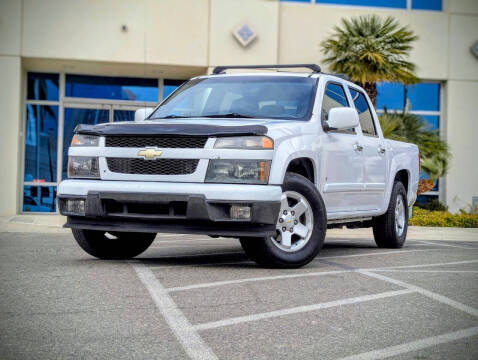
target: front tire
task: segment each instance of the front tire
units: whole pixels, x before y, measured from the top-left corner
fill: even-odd
[[[305,265],[316,257],[323,245],[326,232],[326,210],[321,196],[313,183],[303,176],[293,173],[287,173],[284,180],[280,211],[276,227],[276,236],[263,238],[241,238],[240,242],[244,250],[250,259],[263,266],[278,268],[297,268]]]
[[[384,215],[374,218],[372,223],[373,225],[373,232],[376,244],[381,248],[400,248],[404,245],[406,238],[408,226],[408,217],[407,194],[405,188],[401,182],[395,182],[392,191],[388,209]]]
[[[107,233],[103,231],[76,229],[72,229],[73,236],[81,248],[90,255],[100,259],[109,260],[130,259],[144,252],[151,244],[155,240],[156,233],[137,233],[119,232]]]

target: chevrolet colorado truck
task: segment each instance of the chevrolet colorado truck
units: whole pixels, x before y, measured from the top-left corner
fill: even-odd
[[[371,227],[378,247],[401,248],[406,240],[409,209],[415,201],[419,177],[419,153],[416,145],[384,139],[376,113],[366,92],[343,76],[322,73],[316,64],[216,67],[211,75],[195,77],[182,85],[153,110],[139,109],[134,122],[78,125],[68,152],[68,179],[61,182],[58,193],[59,208],[79,245],[90,255],[103,259],[124,259],[139,255],[149,247],[158,233],[188,233],[237,238],[248,256],[261,265],[272,267],[298,267],[307,264],[318,254],[324,242],[327,228],[336,226]],[[273,71],[300,67],[307,68],[311,72]],[[229,70],[238,68],[255,68],[247,73]]]

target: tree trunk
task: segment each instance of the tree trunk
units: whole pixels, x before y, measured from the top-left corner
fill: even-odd
[[[374,82],[366,82],[363,85],[364,88],[371,100],[374,107],[375,109],[376,107],[377,90],[376,83]]]

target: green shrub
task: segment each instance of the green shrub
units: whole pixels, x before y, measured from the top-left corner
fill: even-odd
[[[445,227],[478,228],[478,214],[472,214],[464,213],[452,214],[446,211],[433,211],[424,209],[417,207],[413,207],[413,216],[409,221],[409,225],[416,226]]]
[[[416,206],[422,209],[433,211],[447,211],[448,209],[448,207],[440,202],[438,199],[433,199],[423,204],[418,204],[417,202]]]

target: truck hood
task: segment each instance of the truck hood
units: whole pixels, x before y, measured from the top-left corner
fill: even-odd
[[[168,119],[155,121],[131,122],[125,122],[109,123],[94,125],[78,125],[75,129],[75,133],[91,135],[108,136],[136,135],[141,136],[230,136],[263,135],[267,134],[274,137],[278,135],[277,132],[283,133],[284,131],[290,134],[290,130],[298,128],[306,122],[300,121],[274,120],[266,119],[209,119],[196,118],[192,119]]]

